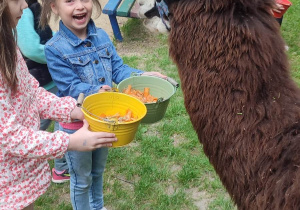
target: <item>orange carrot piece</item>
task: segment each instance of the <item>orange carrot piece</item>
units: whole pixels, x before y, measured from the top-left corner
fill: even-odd
[[[143,92],[139,90],[133,89],[131,85],[128,85],[128,87],[124,89],[123,93],[125,93],[138,99],[144,103],[148,103],[157,102],[158,98],[155,97],[150,94],[150,89],[149,87],[145,87]]]
[[[136,95],[141,96],[143,95],[143,92],[139,90],[138,89]]]
[[[146,102],[149,103],[153,102],[153,96],[149,95],[146,97]]]
[[[128,109],[125,116],[124,115],[125,121],[126,122],[131,121],[132,115],[132,111],[129,109]]]
[[[126,115],[127,116],[130,118],[134,117],[132,115],[132,111],[129,109],[128,108]]]
[[[126,94],[130,94],[132,87],[131,85],[127,85],[129,86],[126,88],[124,93]]]
[[[121,116],[119,112],[116,113],[110,117],[114,118],[119,118]]]
[[[149,87],[145,87],[144,89],[144,93],[143,93],[145,98],[147,98],[148,97],[150,93],[148,92],[150,92],[150,88]]]
[[[105,118],[106,116],[103,112],[100,116],[101,118]]]
[[[136,95],[136,92],[138,92],[134,89],[132,89],[131,92],[132,95]]]

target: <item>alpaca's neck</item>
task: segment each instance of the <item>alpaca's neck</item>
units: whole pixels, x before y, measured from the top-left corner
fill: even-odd
[[[178,68],[185,100],[185,105],[197,134],[204,147],[204,151],[210,159],[226,188],[236,203],[240,206],[255,199],[255,190],[249,192],[251,181],[256,182],[253,176],[254,172],[254,162],[260,160],[260,151],[256,148],[268,149],[273,146],[270,140],[274,138],[274,142],[278,141],[277,136],[292,126],[300,119],[300,94],[289,74],[288,64],[284,49],[284,43],[279,33],[279,27],[269,13],[256,11],[256,16],[237,16],[232,10],[219,13],[210,13],[197,4],[188,4],[186,0],[182,9],[174,4],[172,8],[171,30],[169,39],[170,45],[170,54]],[[234,167],[246,165],[250,171],[245,171],[244,167],[236,168]],[[260,183],[253,183],[260,187]]]

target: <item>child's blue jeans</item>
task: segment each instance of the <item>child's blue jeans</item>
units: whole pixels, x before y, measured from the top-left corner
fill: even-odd
[[[65,155],[68,164],[70,176],[70,192],[71,202],[74,210],[100,210],[104,206],[103,195],[103,174],[108,154],[108,148],[102,148],[89,152],[68,151]],[[66,132],[70,134],[74,133],[76,130],[63,129],[60,125],[59,129]]]

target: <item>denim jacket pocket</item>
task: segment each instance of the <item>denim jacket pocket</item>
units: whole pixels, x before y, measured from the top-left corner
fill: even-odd
[[[80,78],[82,82],[87,82],[85,83],[93,84],[93,79],[94,75],[93,70],[93,66],[91,60],[88,56],[76,56],[78,57],[69,58],[69,60],[72,65],[75,72]]]
[[[112,62],[111,58],[113,53],[111,49],[108,47],[98,50],[98,54],[100,58],[103,65],[104,69],[111,72],[112,70]]]

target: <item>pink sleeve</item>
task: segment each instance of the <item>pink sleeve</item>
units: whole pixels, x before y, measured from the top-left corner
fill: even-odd
[[[50,119],[61,122],[71,122],[70,114],[73,109],[75,108],[76,104],[76,100],[71,97],[64,97],[60,98],[53,94],[47,91],[43,88],[39,87],[37,91],[36,103],[39,111],[40,117],[43,119]]]
[[[10,102],[5,90],[4,90],[1,81],[0,88],[0,148],[0,163],[4,156],[21,156],[25,158],[54,158],[61,157],[66,151],[68,146],[69,140],[69,135],[63,132],[58,131],[53,133],[51,133],[44,131],[38,131],[24,125],[18,120],[20,118],[19,113]]]
[[[75,107],[76,101],[70,97],[60,98],[38,87],[38,83],[29,73],[22,59],[20,59],[18,64],[17,71],[19,80],[18,85],[18,90],[14,95],[11,91],[6,82],[0,73],[0,162],[11,157],[34,158],[41,158],[52,159],[60,157],[67,151],[68,144],[70,139],[69,134],[59,131],[52,133],[44,131],[38,131],[39,127],[39,112],[46,117],[52,117],[57,120],[70,121],[70,112]]]

